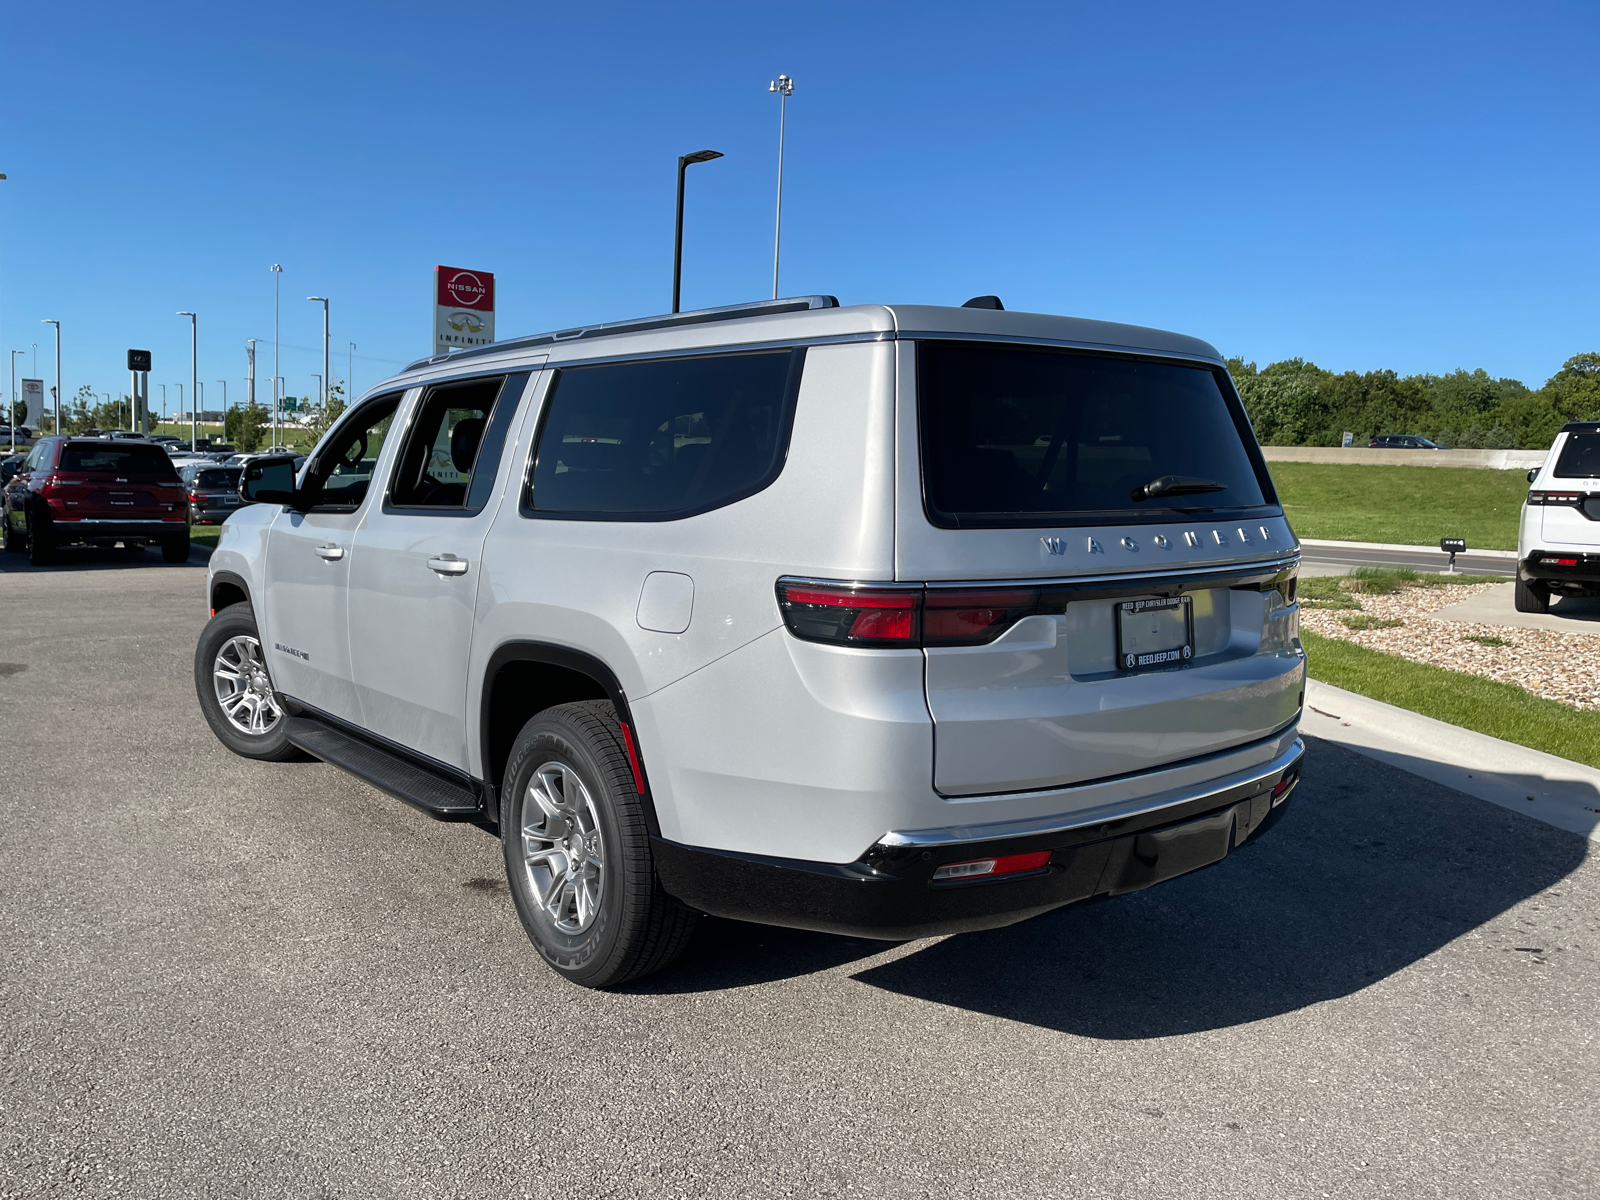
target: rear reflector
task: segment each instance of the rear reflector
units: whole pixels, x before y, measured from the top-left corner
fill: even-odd
[[[630,725],[625,722],[618,722],[624,743],[626,753],[637,792],[640,796],[644,796],[646,792],[641,766]]]
[[[981,644],[991,640],[1019,619],[1034,612],[1038,606],[1039,593],[1037,589],[1013,588],[1012,589],[952,590],[930,589],[926,595],[924,615],[925,645]]]
[[[938,867],[931,878],[935,881],[947,881],[976,878],[987,878],[1036,871],[1046,867],[1051,857],[1051,850],[948,864]]]
[[[1569,566],[1576,566],[1579,561],[1575,558],[1548,558],[1540,560],[1544,565]]]

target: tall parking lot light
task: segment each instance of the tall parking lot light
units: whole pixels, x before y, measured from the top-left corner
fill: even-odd
[[[273,381],[272,448],[276,448],[278,443],[279,402],[280,340],[279,304],[281,276],[283,269],[280,264],[274,263],[271,269],[274,275],[274,372]]]
[[[191,319],[191,402],[189,406],[191,413],[191,453],[197,452],[198,432],[198,402],[197,397],[199,392],[197,372],[197,316],[194,312],[184,311],[176,315],[187,316]]]
[[[53,324],[55,336],[55,427],[54,432],[59,435],[62,431],[61,414],[62,410],[61,379],[61,338],[60,321],[55,319],[43,319],[41,323]]]
[[[322,382],[319,386],[319,404],[325,408],[327,398],[326,393],[327,382],[330,378],[329,371],[329,355],[330,351],[329,332],[329,302],[327,298],[316,296],[309,296],[308,301],[321,303],[324,311],[323,348],[324,352],[323,359],[324,372],[320,378]]]
[[[724,154],[713,150],[701,150],[678,158],[674,264],[672,296],[672,313],[680,312],[680,295],[685,179],[687,166],[720,158]]]
[[[16,355],[28,353],[26,350],[14,350],[10,352],[11,396],[11,404],[7,416],[7,424],[10,429],[10,450],[13,455],[16,451],[16,427],[18,419],[16,411],[17,403],[19,398],[17,393],[15,359]]]
[[[769,92],[780,94],[780,129],[774,247],[774,262],[772,298],[777,300],[779,285],[779,255],[781,228],[781,213],[783,174],[784,140],[787,100],[793,91],[793,79],[785,74],[781,75],[769,84]]]

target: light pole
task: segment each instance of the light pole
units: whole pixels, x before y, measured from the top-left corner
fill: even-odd
[[[353,354],[357,346],[353,341],[348,344],[347,378],[345,382],[345,402],[347,406],[354,398],[353,374]]]
[[[61,340],[60,321],[55,319],[43,319],[41,323],[53,324],[55,335],[55,433],[59,435],[62,431],[61,416],[62,409],[61,380]]]
[[[162,409],[161,424],[166,423],[167,409],[166,385],[163,383],[156,385],[162,389]]]
[[[678,157],[674,266],[672,296],[672,313],[680,312],[680,295],[685,181],[686,170],[688,165],[714,160],[724,156],[720,151],[704,150]]]
[[[780,242],[785,120],[786,116],[786,103],[793,90],[793,80],[785,74],[781,75],[769,84],[769,92],[780,94],[780,130],[777,191],[777,206],[775,224],[773,283],[772,299],[778,298],[779,278],[779,256]]]
[[[184,311],[176,315],[189,316],[191,320],[191,397],[190,405],[191,421],[191,453],[197,452],[198,430],[198,404],[197,397],[199,391],[197,373],[197,316],[194,312]]]
[[[329,352],[330,348],[329,335],[329,302],[327,298],[315,296],[307,297],[308,301],[321,303],[324,311],[324,329],[323,333],[324,351],[324,372],[319,378],[319,403],[325,411],[327,399],[326,390],[326,382],[329,378]]]
[[[272,448],[276,448],[278,444],[278,386],[280,365],[279,360],[280,347],[279,340],[279,296],[282,270],[281,265],[274,263],[271,270],[274,274],[274,366],[273,389]]]
[[[181,413],[184,400],[183,393],[183,385],[180,383],[174,385],[179,392],[179,412]]]
[[[324,377],[316,374],[312,373],[311,377],[318,380],[317,393],[320,396],[324,395]],[[323,402],[325,404],[325,398]]]
[[[223,379],[216,380],[222,385],[223,391],[223,404],[222,439],[225,443],[229,440],[226,425],[228,412],[227,389],[227,381]]]
[[[18,419],[16,411],[18,400],[16,385],[16,378],[15,359],[16,355],[27,353],[27,350],[14,350],[10,352],[11,400],[6,423],[10,429],[11,453],[16,453],[16,427]]]

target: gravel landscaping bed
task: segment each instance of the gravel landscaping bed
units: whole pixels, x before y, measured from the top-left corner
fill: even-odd
[[[1462,671],[1518,685],[1533,694],[1584,709],[1600,709],[1600,639],[1587,635],[1434,619],[1434,612],[1500,585],[1503,581],[1447,586],[1403,586],[1387,595],[1362,592],[1362,580],[1341,581],[1334,604],[1351,603],[1351,608],[1326,607],[1327,601],[1303,599],[1301,623],[1315,632],[1416,661]]]

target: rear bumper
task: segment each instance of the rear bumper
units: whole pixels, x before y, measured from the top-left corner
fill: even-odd
[[[1559,551],[1544,549],[1531,551],[1519,565],[1524,577],[1548,583],[1569,583],[1589,586],[1600,585],[1600,553],[1586,553],[1579,551]]]
[[[1075,814],[1066,822],[1043,821],[986,830],[983,826],[888,833],[855,863],[831,864],[710,850],[653,839],[656,866],[665,889],[682,902],[714,916],[890,941],[1001,927],[1090,897],[1135,891],[1212,864],[1277,822],[1298,782],[1305,747],[1299,739],[1275,760],[1128,814],[1111,817]],[[935,883],[931,877],[941,864],[1050,851],[1045,869],[1015,876]]]
[[[180,539],[187,532],[187,521],[181,518],[175,521],[118,519],[99,519],[77,520],[54,518],[49,522],[49,533],[56,542],[64,544],[80,540],[111,539],[137,539],[159,541]]]

